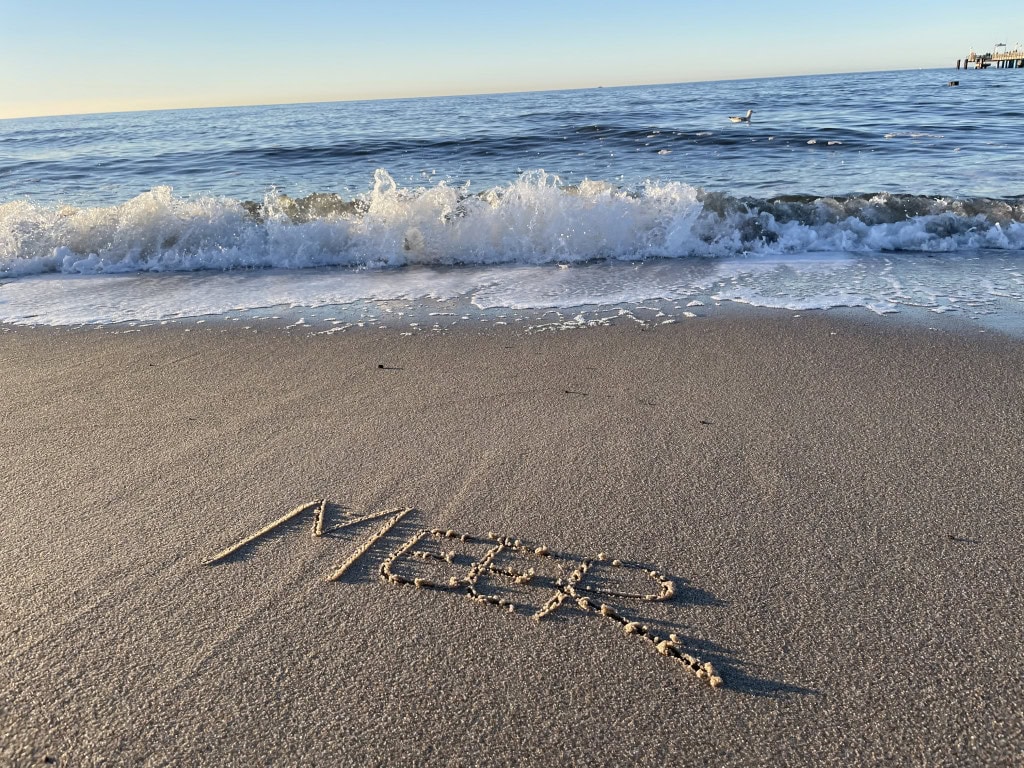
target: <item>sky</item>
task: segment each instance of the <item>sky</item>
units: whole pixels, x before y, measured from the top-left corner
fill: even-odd
[[[253,0],[0,0],[0,118],[153,109],[311,102],[594,87],[877,70],[951,67],[971,50],[989,52],[995,43],[1024,41],[1024,7],[1016,0],[984,2],[862,0],[844,4],[798,0],[721,0],[699,3],[686,0],[497,0],[299,0],[268,2]]]

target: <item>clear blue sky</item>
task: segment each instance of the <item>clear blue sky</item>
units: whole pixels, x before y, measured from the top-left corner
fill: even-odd
[[[996,42],[1024,42],[1024,6],[1018,0],[907,2],[867,0],[851,3],[786,0],[723,0],[698,3],[685,0],[416,0],[302,0],[262,2],[258,0],[0,0],[0,117],[146,109],[318,101],[531,90],[726,79],[795,74],[951,66],[971,49],[988,52]]]

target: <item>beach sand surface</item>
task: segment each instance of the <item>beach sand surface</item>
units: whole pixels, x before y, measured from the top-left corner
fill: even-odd
[[[533,335],[502,326],[404,336],[391,329],[329,335],[196,324],[126,332],[17,328],[0,332],[0,536],[0,764],[131,765],[1024,765],[1024,536],[1020,527],[1024,500],[1024,344],[991,333],[930,331],[840,315],[765,313],[681,322],[644,331],[632,325]],[[454,532],[422,540],[457,569],[483,560],[488,531],[522,543],[505,551],[507,568],[537,568],[536,583],[515,584],[488,570],[477,586],[513,608],[474,602],[460,592],[381,581],[384,559],[422,528]],[[725,683],[715,689],[640,635],[569,600],[540,622],[530,617],[550,597],[553,580],[596,555],[591,596],[713,666]],[[314,508],[213,565],[205,561],[304,503],[326,498],[323,536],[312,536]],[[675,584],[675,597],[656,603],[607,593],[648,589],[663,576]],[[407,507],[414,509],[375,540],[387,517],[338,528],[362,514]],[[407,557],[395,562],[413,576],[446,573],[443,561]],[[327,578],[351,553],[373,543],[337,581]]]

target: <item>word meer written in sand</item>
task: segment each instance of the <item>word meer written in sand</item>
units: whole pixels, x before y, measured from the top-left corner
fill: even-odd
[[[537,623],[566,606],[613,623],[624,633],[648,644],[655,651],[718,689],[724,682],[712,664],[684,651],[684,641],[674,632],[663,638],[610,603],[614,600],[669,601],[676,593],[673,579],[636,563],[628,563],[600,554],[593,558],[572,557],[490,532],[484,537],[447,530],[420,528],[386,556],[379,568],[380,579],[392,584],[463,594],[475,602],[530,616]],[[301,516],[313,514],[312,536],[321,538],[370,521],[383,520],[382,524],[328,575],[328,581],[337,581],[415,509],[399,508],[350,517],[326,528],[328,504],[326,499],[303,504],[253,534],[224,549],[205,562],[209,566],[229,560]]]

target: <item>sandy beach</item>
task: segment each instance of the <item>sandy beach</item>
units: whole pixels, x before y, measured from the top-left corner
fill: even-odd
[[[407,336],[385,329],[315,337],[300,331],[181,325],[133,332],[16,328],[1,331],[0,602],[0,763],[7,765],[883,765],[1019,765],[1024,763],[1024,533],[1024,344],[992,333],[932,331],[839,314],[764,314],[696,319],[646,330],[624,326],[535,334],[500,327]],[[212,565],[207,561],[301,505],[325,499]],[[558,609],[536,621],[538,612],[585,561],[590,569]],[[583,597],[613,607],[623,623],[580,606]],[[382,581],[381,566],[428,585]],[[700,677],[682,663],[684,653],[713,667]],[[665,582],[673,584],[669,600],[641,600]],[[470,570],[480,599],[468,599],[463,578]],[[409,507],[403,518],[361,516]],[[336,581],[327,578],[361,550]]]

